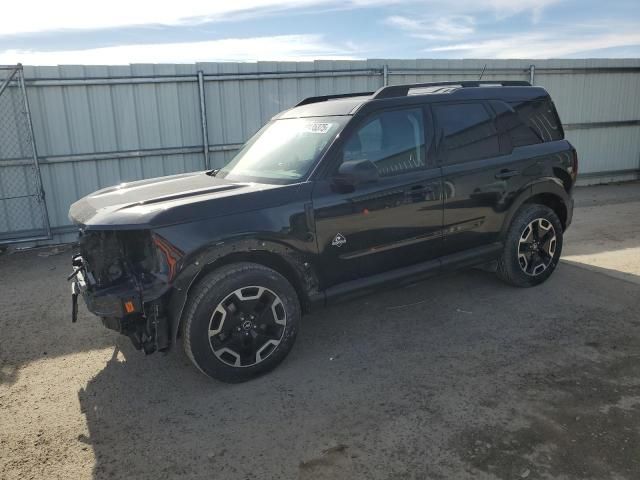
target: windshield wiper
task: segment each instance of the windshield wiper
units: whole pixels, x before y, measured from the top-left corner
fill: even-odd
[[[215,177],[220,170],[221,169],[212,169],[214,170],[207,171],[206,174],[212,177]]]

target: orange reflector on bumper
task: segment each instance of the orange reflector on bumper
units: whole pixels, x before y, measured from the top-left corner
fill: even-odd
[[[128,301],[124,303],[124,305],[126,313],[132,313],[136,310],[132,301]]]

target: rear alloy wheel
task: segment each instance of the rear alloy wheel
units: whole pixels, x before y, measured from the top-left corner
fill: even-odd
[[[203,373],[219,380],[232,383],[244,381],[271,370],[283,360],[291,349],[296,336],[301,313],[300,305],[294,288],[280,273],[262,265],[243,262],[222,267],[205,276],[190,294],[183,318],[183,341],[187,355]]]
[[[524,273],[528,275],[535,276],[540,274],[546,270],[551,264],[554,258],[557,241],[554,227],[551,222],[543,218],[537,218],[528,224],[520,236],[518,252],[518,258],[520,266]]]
[[[504,250],[498,262],[497,273],[502,280],[515,286],[526,287],[537,285],[545,281],[554,272],[560,257],[563,238],[562,224],[554,211],[544,205],[534,204],[525,204],[515,216],[506,235]]]

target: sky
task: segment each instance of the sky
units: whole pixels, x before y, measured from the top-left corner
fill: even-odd
[[[32,0],[6,3],[0,7],[0,64],[51,65],[70,64],[190,63],[206,61],[232,61],[394,58],[557,58],[640,57],[640,0],[421,0],[223,0],[141,0]]]

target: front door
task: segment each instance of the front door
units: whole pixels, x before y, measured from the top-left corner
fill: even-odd
[[[319,271],[325,288],[334,284],[437,258],[440,253],[442,218],[442,203],[440,170],[431,155],[432,123],[420,106],[374,113],[363,119],[356,128],[347,133],[335,156],[334,172],[342,161],[369,160],[377,167],[379,177],[378,181],[356,186],[354,192],[340,193],[333,186],[331,177],[318,181],[314,189],[313,200],[316,230],[320,259]]]

